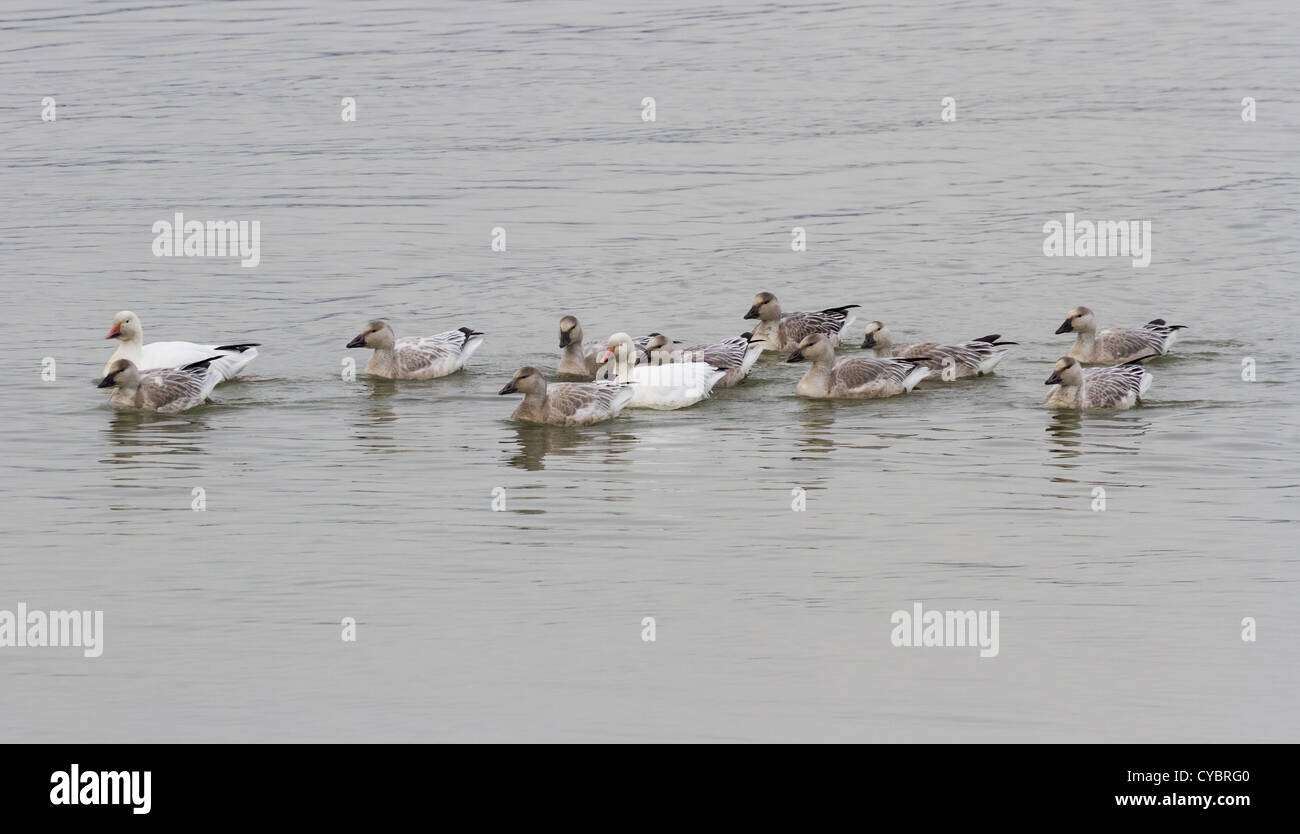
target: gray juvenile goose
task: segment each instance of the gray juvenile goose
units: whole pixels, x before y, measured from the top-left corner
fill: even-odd
[[[771,292],[761,292],[753,298],[753,303],[744,319],[758,319],[759,323],[753,330],[754,339],[761,339],[764,350],[784,351],[797,348],[802,339],[813,333],[820,333],[827,336],[833,347],[839,344],[842,333],[855,319],[848,311],[860,305],[853,304],[811,312],[798,312],[783,314],[776,297]]]
[[[836,359],[833,343],[823,334],[813,334],[805,338],[786,362],[812,361],[812,365],[796,386],[796,393],[802,396],[818,398],[881,398],[908,392],[933,372],[923,362],[929,357],[899,358],[872,358],[850,357]]]
[[[205,402],[217,384],[225,378],[222,372],[211,365],[222,356],[214,356],[174,369],[152,369],[142,372],[128,358],[112,361],[97,388],[114,388],[108,402],[115,407],[137,408],[165,413],[176,413],[187,410]]]
[[[1066,356],[1055,362],[1053,371],[1044,384],[1053,386],[1044,402],[1051,407],[1074,409],[1126,409],[1141,401],[1140,397],[1148,390],[1154,377],[1140,365],[1144,357],[1116,366],[1084,369],[1076,358]]]
[[[1059,334],[1073,332],[1079,335],[1066,355],[1087,364],[1121,364],[1137,358],[1165,354],[1171,349],[1184,325],[1168,325],[1164,319],[1155,319],[1138,329],[1111,328],[1097,331],[1093,313],[1089,308],[1081,306],[1073,309],[1054,333]]]
[[[935,372],[933,376],[947,381],[990,373],[1008,353],[1002,346],[1018,344],[1010,341],[1000,341],[1000,334],[995,334],[956,344],[929,342],[894,345],[890,332],[880,321],[872,321],[867,326],[862,347],[873,349],[877,358],[886,356],[901,358],[925,356],[931,357],[924,363]]]
[[[598,356],[605,344],[597,340],[583,341],[583,331],[577,318],[571,315],[565,315],[560,321],[559,346],[562,350],[561,359],[557,367],[557,373],[578,376],[595,377],[598,366]]]
[[[715,384],[713,388],[724,388],[734,386],[747,376],[763,351],[761,340],[754,340],[751,333],[747,332],[738,336],[715,343],[696,345],[679,350],[673,349],[667,337],[655,334],[645,346],[652,363],[677,362],[703,362],[724,372],[724,376]]]
[[[512,414],[512,418],[529,422],[568,426],[587,425],[611,419],[619,414],[632,398],[632,388],[610,381],[559,383],[548,383],[536,367],[526,366],[519,369],[508,383],[499,391],[499,395],[524,393],[524,399]]]
[[[466,327],[426,337],[406,337],[397,339],[391,326],[386,321],[376,320],[368,323],[363,331],[347,344],[347,348],[370,348],[374,351],[365,368],[366,374],[393,379],[429,379],[445,376],[459,371],[483,342],[483,334]]]

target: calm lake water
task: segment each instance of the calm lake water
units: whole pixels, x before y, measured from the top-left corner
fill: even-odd
[[[0,11],[0,237],[10,348],[3,359],[0,608],[103,609],[105,654],[88,660],[75,649],[0,648],[0,741],[544,740],[839,741],[1300,741],[1297,525],[1300,449],[1296,363],[1300,20],[1285,3],[1020,3],[680,5],[651,3],[129,4],[113,1]],[[995,332],[1020,343],[995,375],[881,401],[825,404],[793,396],[802,368],[764,358],[748,382],[687,411],[638,411],[585,430],[515,425],[499,389],[520,365],[556,366],[558,318],[575,313],[591,338],[658,330],[689,343],[735,336],[757,291],[775,291],[787,311],[860,303],[845,354],[858,350],[864,322],[880,318],[902,339],[960,340]],[[261,341],[252,378],[218,388],[216,403],[176,417],[113,412],[93,385],[114,344],[102,338],[120,309],[140,314],[148,340]],[[1188,326],[1141,407],[1115,415],[1053,414],[1042,407],[1045,379],[1072,339],[1052,332],[1075,304],[1092,306],[1102,324],[1134,326],[1158,316]],[[488,337],[465,373],[430,382],[343,381],[344,346],[368,319],[384,316],[401,337],[472,325]],[[151,224],[181,211],[190,219],[261,221],[261,265],[245,270],[236,259],[153,257]],[[1000,611],[1000,652],[891,646],[891,614],[920,600],[927,608]],[[1042,224],[1070,211],[1082,218],[1152,221],[1153,259],[1044,257]],[[807,252],[791,251],[791,228],[807,229]],[[357,121],[341,121],[342,97],[356,97]],[[42,97],[56,98],[57,121],[41,121]],[[358,620],[357,642],[341,640],[343,617]],[[507,230],[507,252],[491,250],[492,228]],[[957,121],[940,120],[943,97],[955,97]],[[42,358],[56,359],[57,381],[42,381]],[[1241,119],[1244,97],[1256,98],[1257,122]],[[642,618],[655,617],[656,642],[642,641]],[[1241,640],[1245,617],[1256,618],[1258,641]]]

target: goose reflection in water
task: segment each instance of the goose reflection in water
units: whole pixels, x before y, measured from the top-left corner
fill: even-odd
[[[604,464],[616,463],[623,460],[628,452],[638,442],[638,437],[625,427],[614,424],[602,424],[586,427],[570,427],[520,422],[515,427],[514,448],[508,448],[504,460],[511,466],[530,471],[538,471],[546,469],[546,456],[589,456]]]
[[[355,438],[361,442],[362,448],[369,452],[399,452],[392,430],[399,417],[392,407],[391,398],[400,388],[400,384],[390,379],[375,377],[366,377],[363,382],[366,391],[356,428]]]
[[[163,465],[175,468],[199,469],[202,456],[207,454],[206,435],[212,429],[202,412],[192,412],[176,415],[129,409],[116,409],[109,417],[104,432],[108,441],[106,453],[100,462],[134,469],[149,466]]]
[[[837,447],[831,430],[836,422],[836,410],[844,405],[830,400],[818,400],[807,398],[798,398],[800,434],[797,439],[799,451],[793,459],[823,459]]]
[[[1142,450],[1138,441],[1150,430],[1151,422],[1135,414],[1119,414],[1089,415],[1077,410],[1062,410],[1051,413],[1045,430],[1048,435],[1048,448],[1053,458],[1049,465],[1073,468],[1079,464],[1070,461],[1087,453],[1136,455]]]

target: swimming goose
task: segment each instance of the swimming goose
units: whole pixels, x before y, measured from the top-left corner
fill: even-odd
[[[1055,363],[1053,372],[1044,383],[1053,386],[1045,401],[1047,405],[1058,408],[1083,409],[1126,409],[1140,401],[1140,397],[1148,390],[1154,377],[1139,364],[1156,353],[1117,366],[1083,369],[1078,360],[1069,356],[1063,357]]]
[[[103,368],[103,375],[107,375],[110,367],[118,360],[127,359],[140,370],[164,368],[176,368],[205,359],[212,359],[211,367],[219,374],[218,382],[233,379],[258,356],[257,343],[206,345],[181,341],[157,342],[143,345],[143,329],[141,319],[131,311],[120,311],[114,318],[112,326],[105,339],[119,339],[119,345]]]
[[[391,326],[386,321],[376,320],[368,323],[363,331],[345,346],[349,348],[370,348],[374,351],[365,368],[366,374],[393,379],[431,379],[445,376],[460,370],[481,344],[483,334],[466,327],[426,337],[406,337],[397,339]]]
[[[633,339],[632,343],[635,350],[635,360],[634,365],[641,365],[649,362],[651,357],[648,345],[657,339],[659,344],[668,344],[675,343],[659,333],[651,333],[644,336]],[[612,378],[613,371],[604,351],[606,345],[602,344],[597,355],[597,362],[598,368],[595,378],[606,379]]]
[[[946,344],[933,342],[917,343],[894,346],[889,330],[879,321],[872,321],[867,326],[862,347],[874,349],[876,357],[894,357],[901,358],[925,356],[931,357],[924,363],[934,371],[933,377],[947,381],[990,373],[1008,353],[1002,346],[1018,344],[1010,341],[1000,341],[1000,334],[989,335],[958,344]]]
[[[214,388],[223,378],[214,366],[221,356],[214,356],[174,369],[152,369],[143,372],[129,359],[119,359],[111,362],[97,388],[115,388],[108,401],[113,406],[145,409],[165,413],[175,413],[187,410],[206,401]]]
[[[763,349],[780,351],[796,349],[802,339],[813,333],[821,333],[829,338],[833,347],[839,344],[842,331],[856,319],[847,311],[860,305],[853,304],[825,309],[818,312],[798,312],[783,314],[775,296],[769,292],[760,292],[743,319],[757,319],[761,322],[754,328],[753,335],[755,339],[762,339]]]
[[[745,379],[762,352],[761,340],[753,340],[750,332],[716,343],[696,345],[679,350],[673,349],[667,337],[656,335],[646,344],[651,363],[680,362],[703,362],[724,372],[724,376],[715,384],[714,389],[731,387]]]
[[[812,360],[813,364],[796,386],[796,393],[802,396],[817,398],[880,398],[908,392],[933,372],[923,362],[930,357],[891,358],[873,358],[847,357],[836,360],[833,343],[826,335],[818,333],[806,336],[786,361],[792,363]]]
[[[600,359],[602,363],[609,362],[619,383],[632,383],[633,396],[627,406],[669,410],[690,406],[708,397],[713,387],[725,375],[723,371],[702,362],[686,362],[662,364],[643,364],[635,365],[632,358],[637,350],[633,340],[625,333],[616,333],[610,337]]]
[[[1097,331],[1092,310],[1081,306],[1073,309],[1065,320],[1055,332],[1059,334],[1074,332],[1079,335],[1067,355],[1087,364],[1121,364],[1139,357],[1167,354],[1177,338],[1177,331],[1186,327],[1182,325],[1168,325],[1164,319],[1154,319],[1139,329],[1128,329],[1116,328]]]
[[[500,390],[498,394],[524,393],[524,399],[511,415],[515,419],[531,422],[570,426],[591,424],[611,419],[616,416],[627,406],[633,395],[632,388],[608,381],[569,383],[548,383],[536,367],[526,366],[516,372],[509,383]]]
[[[595,377],[598,366],[597,358],[604,345],[600,340],[583,341],[583,332],[577,318],[571,315],[566,315],[560,321],[560,329],[559,346],[563,351],[556,373],[580,376]]]

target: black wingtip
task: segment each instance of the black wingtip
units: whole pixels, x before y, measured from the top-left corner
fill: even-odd
[[[857,308],[861,306],[857,304],[851,304],[830,308],[826,308],[821,311],[823,313],[845,313],[850,309]]]
[[[462,327],[457,329],[464,334],[467,341],[471,336],[481,335],[485,335],[481,332],[475,331],[471,328],[467,327]]]
[[[241,353],[250,348],[260,346],[260,343],[241,343],[243,344],[220,345],[215,347],[214,349],[219,350],[232,351]]]
[[[1152,353],[1121,363],[1124,365],[1140,365],[1146,360],[1160,356],[1160,353]]]
[[[224,357],[221,356],[214,356],[182,366],[179,370],[185,371],[203,369],[208,368],[211,362]]]
[[[994,334],[974,339],[971,341],[983,342],[991,344],[997,344],[997,341],[1001,338],[1001,334]]]

